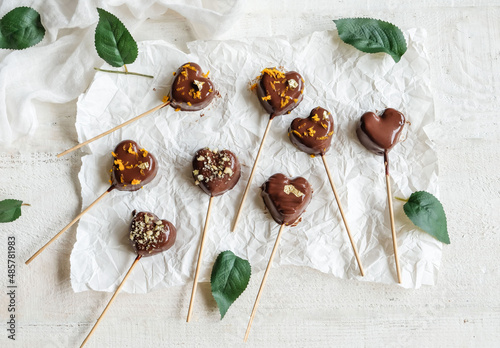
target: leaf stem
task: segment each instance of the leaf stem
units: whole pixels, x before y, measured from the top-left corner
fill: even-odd
[[[21,204],[21,206],[31,206],[31,204],[26,203],[22,203],[24,204]]]
[[[97,71],[113,73],[120,74],[133,75],[145,77],[152,78],[155,76],[143,74],[133,72],[123,71],[109,70],[97,68],[93,68]]]
[[[128,70],[126,65],[124,63],[124,66],[123,66],[125,70],[125,73],[126,71],[128,74]]]
[[[408,202],[408,199],[406,199],[395,196],[394,198],[401,201],[406,202]]]

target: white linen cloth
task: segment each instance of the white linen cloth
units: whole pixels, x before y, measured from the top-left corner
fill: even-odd
[[[209,1],[195,0],[82,0],[51,1],[37,0],[19,2],[15,0],[3,0],[0,4],[0,17],[4,15],[16,7],[29,6],[37,10],[41,16],[42,23],[46,29],[46,34],[43,40],[35,46],[21,51],[6,50],[0,49],[0,145],[7,145],[14,140],[26,135],[32,135],[37,127],[37,115],[33,102],[65,103],[75,99],[87,88],[95,73],[93,67],[102,65],[102,59],[98,56],[94,46],[94,32],[98,17],[96,7],[105,8],[123,21],[133,36],[133,29],[148,18],[160,18],[169,8],[184,16],[192,26],[195,37],[203,39],[214,38],[226,31],[243,13],[245,0],[213,0]],[[64,29],[80,28],[67,35]]]

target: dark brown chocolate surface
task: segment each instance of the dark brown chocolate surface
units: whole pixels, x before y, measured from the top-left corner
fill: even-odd
[[[357,127],[356,132],[359,140],[368,150],[378,155],[383,155],[391,150],[398,142],[405,123],[405,118],[402,113],[392,108],[388,108],[379,116],[371,111],[363,114]]]
[[[202,109],[209,105],[214,97],[216,91],[211,81],[208,77],[208,73],[204,74],[200,66],[195,63],[190,62],[183,65],[177,70],[171,89],[170,100],[171,98],[171,107],[185,111],[197,111]]]
[[[113,164],[111,178],[112,187],[122,191],[137,191],[154,179],[157,173],[157,163],[155,157],[132,140],[124,140],[118,144],[112,153],[113,159]]]
[[[260,102],[265,109],[270,115],[271,118],[282,115],[286,113],[290,113],[303,99],[304,81],[300,74],[293,71],[285,73],[275,68],[267,68],[262,71],[257,84],[257,94]]]
[[[334,122],[331,113],[327,110],[320,107],[316,107],[311,112],[309,118],[297,118],[293,120],[289,128],[288,134],[291,141],[297,148],[311,155],[324,155],[330,147],[334,130]]]
[[[193,159],[193,176],[195,180],[195,184],[199,186],[204,192],[211,196],[218,196],[223,194],[233,188],[239,180],[241,173],[240,164],[237,158],[231,151],[227,150],[218,151],[207,148],[203,148],[196,152]]]
[[[297,222],[302,214],[305,210],[310,202],[312,196],[313,190],[311,186],[307,180],[301,177],[294,178],[290,179],[280,173],[278,173],[271,176],[262,186],[262,195],[265,204],[275,221],[279,224],[291,225]]]
[[[155,214],[148,212],[140,212],[135,215],[130,226],[130,241],[134,250],[137,254],[145,257],[154,255],[170,249],[173,245],[176,239],[176,228],[171,223],[166,220],[160,220]]]

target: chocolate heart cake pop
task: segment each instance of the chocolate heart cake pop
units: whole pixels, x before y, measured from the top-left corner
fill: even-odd
[[[286,113],[289,113],[303,100],[304,80],[299,73],[292,71],[285,73],[275,68],[267,68],[262,71],[257,84],[257,94],[260,102],[265,109],[270,115],[271,118],[282,115]]]
[[[195,184],[199,186],[204,192],[213,197],[221,195],[233,188],[237,183],[240,178],[241,173],[240,168],[240,164],[237,158],[231,151],[227,150],[218,151],[207,148],[202,148],[195,153],[193,160],[193,176],[195,180]]]
[[[320,107],[316,107],[311,112],[309,118],[297,118],[292,121],[288,132],[291,142],[299,149],[311,155],[324,155],[330,147],[334,130],[334,123],[330,112],[325,109]]]
[[[179,109],[185,111],[198,111],[208,106],[214,97],[216,92],[212,82],[208,77],[208,71],[205,75],[200,66],[195,63],[190,62],[181,66],[177,71],[171,89],[171,101],[170,105],[176,109]]]
[[[311,186],[307,180],[301,177],[291,179],[280,173],[278,173],[271,176],[262,186],[262,195],[265,204],[275,221],[279,224],[290,225],[296,223],[309,204],[312,196],[313,190]]]
[[[112,187],[122,191],[136,191],[142,188],[142,186],[150,182],[155,178],[158,169],[155,157],[132,140],[124,140],[118,144],[112,154],[114,158],[111,179]]]
[[[370,151],[377,155],[383,155],[391,150],[399,140],[403,128],[405,123],[405,116],[400,112],[392,108],[388,108],[379,116],[372,112],[367,112],[363,114],[356,130],[356,133],[360,142],[364,146]]]
[[[176,239],[176,229],[168,220],[160,220],[155,214],[148,212],[140,212],[135,214],[130,226],[130,239],[132,246],[137,254],[143,256],[151,256],[160,253],[169,249],[172,247]]]

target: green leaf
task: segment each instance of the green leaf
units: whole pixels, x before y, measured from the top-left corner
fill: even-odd
[[[447,229],[447,222],[445,213],[442,205],[438,199],[430,193],[423,191],[417,191],[412,194],[405,205],[403,207],[405,213],[415,225],[445,244],[450,244],[450,241]]]
[[[248,285],[251,273],[251,267],[248,261],[240,258],[230,251],[224,251],[218,256],[212,269],[211,280],[211,284],[212,294],[218,305],[221,316],[221,321],[227,311],[234,301],[241,295]]]
[[[45,29],[41,22],[40,14],[34,9],[27,7],[16,7],[0,19],[0,48],[7,49],[14,49],[19,50],[27,48],[37,44],[42,40],[45,34]]]
[[[390,55],[397,64],[407,49],[406,41],[402,32],[398,27],[390,23],[376,19],[364,18],[347,18],[343,19],[333,20],[337,27],[340,38],[346,43],[351,45],[363,52],[368,53],[373,53],[384,52]]]
[[[9,199],[5,199],[7,200],[0,201],[0,223],[12,222],[13,221],[17,219],[21,216],[21,206],[23,202],[19,200]]]
[[[96,28],[95,35],[95,45],[98,55],[113,67],[121,67],[126,64],[131,64],[136,60],[138,53],[137,44],[122,22],[114,15],[102,9],[97,8],[99,15],[99,21]]]

